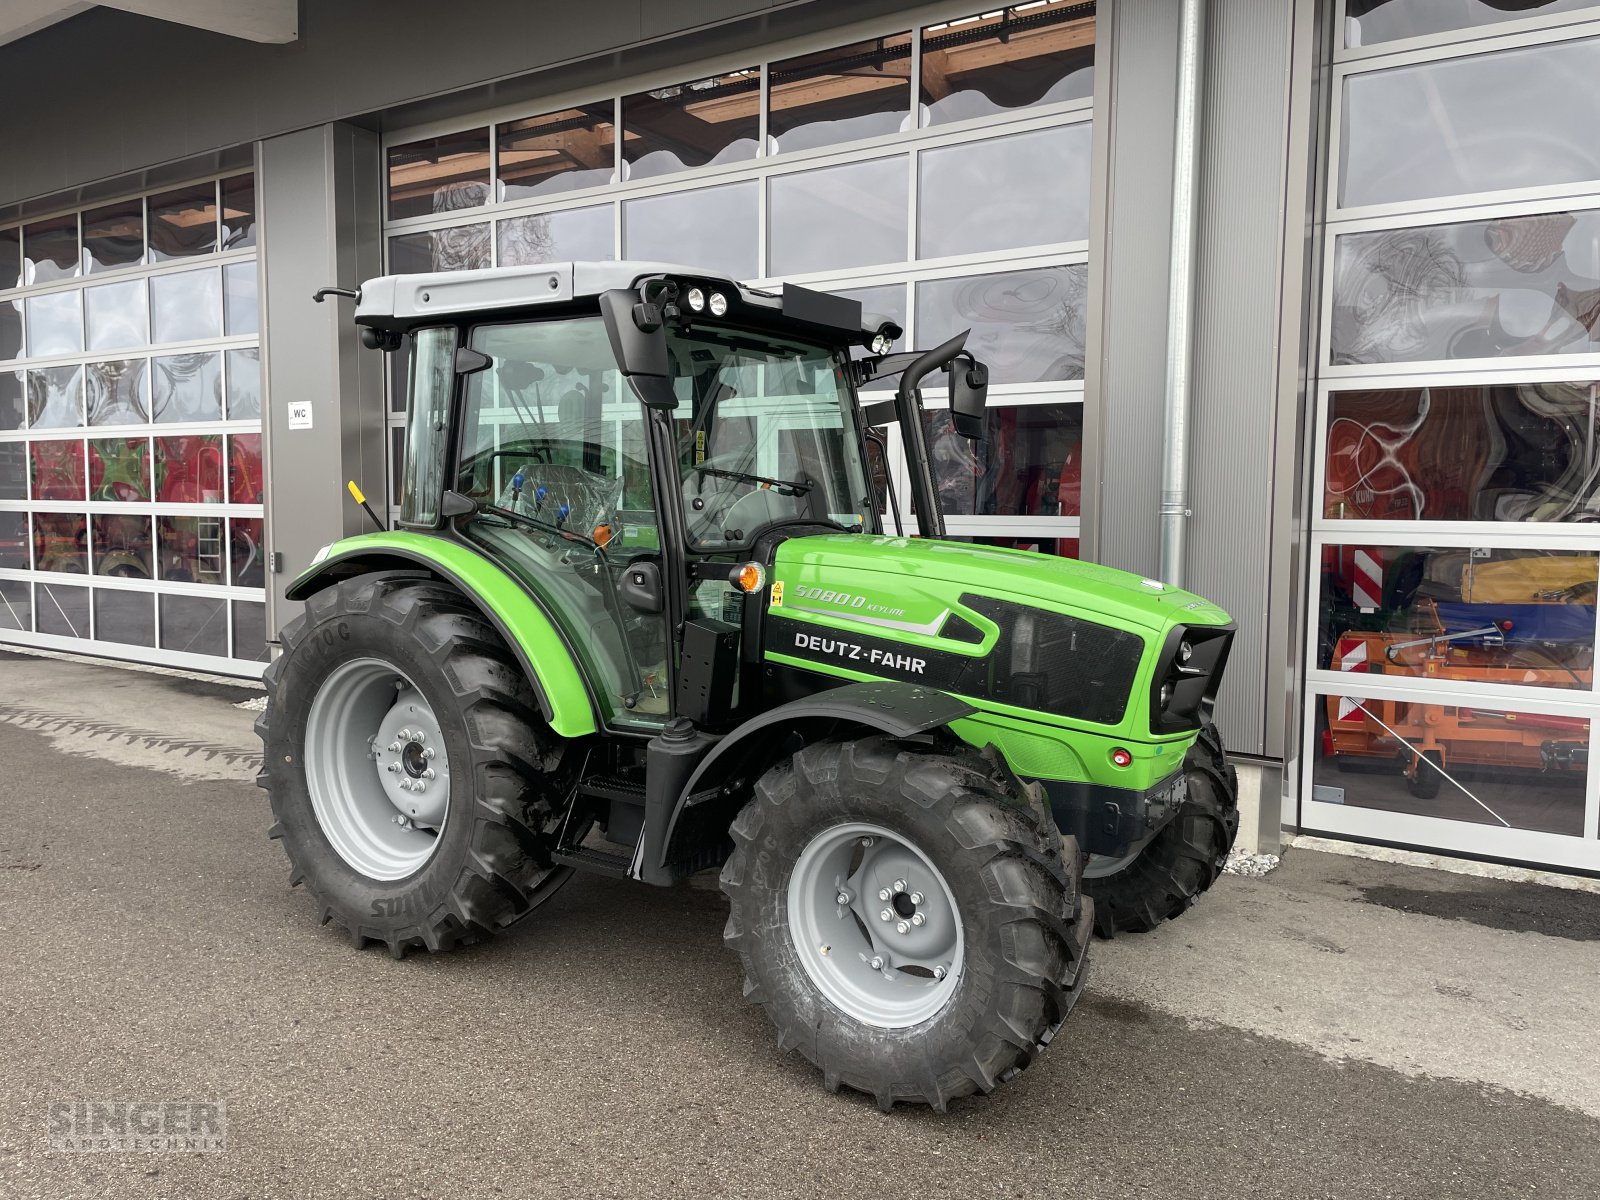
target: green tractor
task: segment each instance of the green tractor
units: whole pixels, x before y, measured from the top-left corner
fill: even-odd
[[[923,353],[890,353],[901,330],[846,298],[789,286],[776,295],[691,269],[641,263],[568,263],[370,280],[353,296],[367,346],[409,354],[408,424],[398,526],[326,546],[286,593],[305,605],[267,673],[263,776],[292,876],[355,944],[438,951],[486,938],[528,914],[580,869],[663,887],[716,867],[731,908],[724,939],[743,964],[745,992],[836,1089],[936,1107],[1011,1078],[1048,1044],[1082,992],[1090,933],[1149,928],[1184,909],[1216,879],[1237,831],[1236,784],[1209,716],[1234,629],[1226,613],[1195,595],[1105,567],[945,540],[919,385],[939,371],[958,435],[982,438],[988,373],[957,338]],[[921,537],[907,537],[879,472],[886,423],[899,423]],[[864,393],[861,386],[899,376],[897,390]]]

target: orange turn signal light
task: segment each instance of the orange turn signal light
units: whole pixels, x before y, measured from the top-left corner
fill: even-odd
[[[753,593],[762,589],[767,581],[764,567],[758,562],[747,562],[733,569],[730,573],[730,582],[746,593]]]

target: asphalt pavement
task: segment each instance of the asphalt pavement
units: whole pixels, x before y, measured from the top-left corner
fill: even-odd
[[[398,962],[319,927],[305,893],[291,888],[254,779],[253,713],[232,707],[244,689],[0,652],[0,1197],[800,1197],[1002,1196],[1396,1198],[1600,1197],[1600,895],[1488,880],[1297,850],[1264,879],[1225,878],[1197,909],[1154,934],[1094,945],[1089,993],[1047,1053],[1014,1082],[941,1115],[905,1107],[883,1116],[868,1097],[828,1094],[804,1060],[780,1053],[762,1011],[742,1002],[737,966],[720,945],[724,900],[701,879],[667,891],[581,875],[530,920],[490,945]],[[50,1151],[52,1103],[109,1100],[222,1103],[226,1149],[202,1154]]]

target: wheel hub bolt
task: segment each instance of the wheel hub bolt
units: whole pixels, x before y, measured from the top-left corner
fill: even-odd
[[[398,741],[394,741],[389,744],[387,748],[389,752],[398,753],[401,749],[401,743]]]
[[[431,780],[436,777],[436,773],[434,769],[430,767],[423,772],[422,779],[425,780]]]
[[[925,915],[919,912],[915,914],[911,917],[911,925],[920,927],[925,924],[926,919]]]
[[[907,922],[902,920],[896,923],[896,932],[903,935],[909,932],[910,926]]]
[[[892,910],[885,908],[880,913],[880,918],[886,922],[893,919],[893,915]]]
[[[895,881],[893,886],[893,890],[896,894],[905,892],[907,888],[907,883],[903,878]]]
[[[888,901],[892,898],[893,892],[887,888],[882,888],[878,894],[878,898],[882,901]]]
[[[420,729],[415,732],[413,740],[420,744],[426,742],[426,732]]]
[[[923,903],[924,897],[921,892],[912,892],[909,897],[909,899],[912,904],[919,905]]]
[[[432,761],[436,756],[436,750],[430,747],[424,750],[423,755],[424,760]]]

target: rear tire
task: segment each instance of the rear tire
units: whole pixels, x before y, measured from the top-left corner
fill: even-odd
[[[1120,932],[1146,932],[1189,909],[1219,876],[1236,839],[1239,821],[1237,773],[1228,761],[1215,725],[1207,722],[1184,759],[1189,797],[1176,816],[1151,839],[1137,858],[1111,875],[1084,878],[1084,889],[1095,899],[1096,934],[1109,938]]]
[[[1408,791],[1415,797],[1421,799],[1432,799],[1437,797],[1440,791],[1442,778],[1442,754],[1435,750],[1423,751],[1418,760],[1412,766],[1407,778]]]
[[[571,788],[565,745],[541,721],[527,680],[498,635],[454,589],[417,578],[368,576],[341,583],[310,598],[304,615],[283,629],[283,653],[265,672],[268,706],[256,726],[265,748],[259,785],[269,792],[275,821],[269,836],[281,840],[290,863],[290,885],[306,885],[322,920],[344,927],[357,949],[376,939],[398,959],[416,945],[436,952],[489,937],[545,901],[572,873],[550,859],[553,831]],[[400,808],[388,814],[380,760],[401,764],[372,738],[381,730],[382,686],[416,698],[431,730],[429,764],[438,767],[431,826],[396,829]]]
[[[720,877],[731,908],[724,938],[744,966],[746,998],[763,1006],[778,1031],[779,1049],[797,1049],[821,1071],[831,1092],[845,1086],[873,1096],[885,1112],[898,1102],[923,1103],[943,1112],[952,1099],[993,1088],[1017,1074],[1049,1043],[1083,990],[1092,905],[1079,891],[1079,856],[1072,838],[1040,840],[1035,814],[1004,778],[978,755],[951,741],[933,748],[873,737],[809,745],[762,776],[731,830],[735,848]],[[953,922],[959,933],[925,962],[917,957],[915,940]],[[927,925],[895,933],[899,923],[926,908]],[[819,848],[838,857],[819,876],[812,865]],[[806,896],[799,885],[814,877],[825,894]],[[867,955],[896,956],[875,969]],[[853,903],[834,906],[841,890]]]

